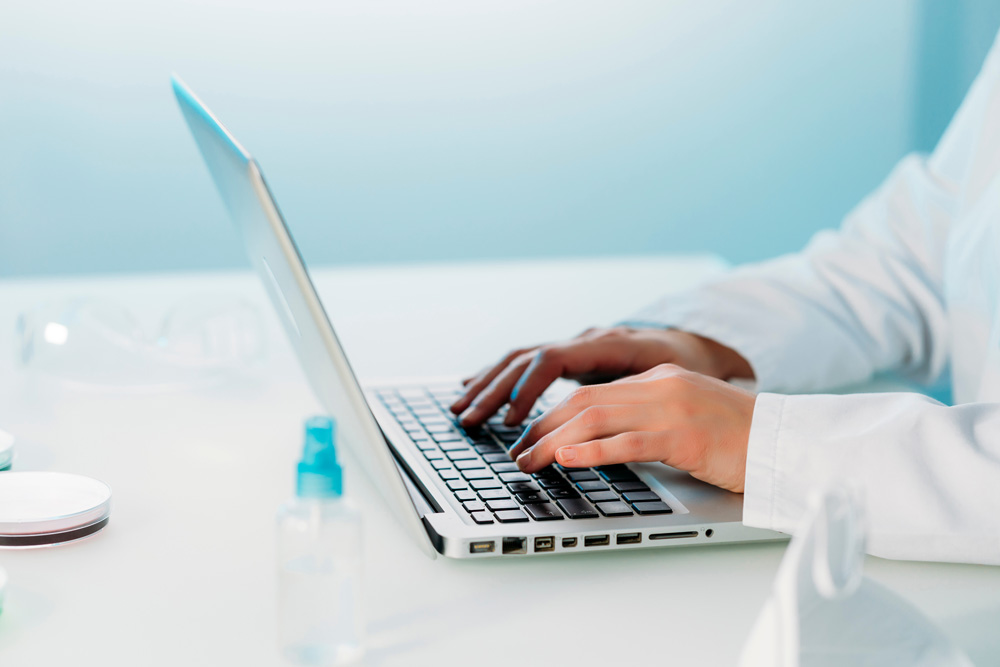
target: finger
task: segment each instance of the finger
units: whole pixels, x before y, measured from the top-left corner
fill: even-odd
[[[538,398],[558,377],[581,377],[596,373],[611,371],[620,371],[631,365],[634,351],[617,339],[598,336],[588,337],[586,332],[578,338],[562,344],[539,347],[537,355],[512,392],[510,409],[506,421],[508,425],[520,423],[527,417]]]
[[[601,405],[587,408],[539,440],[535,445],[524,450],[517,458],[518,465],[523,472],[534,472],[551,463],[554,459],[556,451],[563,447],[608,437],[630,431],[653,430],[658,425],[650,423],[650,417],[655,418],[655,411],[650,411],[647,406],[631,404],[627,405]]]
[[[493,380],[476,398],[467,410],[460,414],[460,424],[465,427],[474,427],[480,425],[498,411],[507,402],[514,387],[518,380],[529,365],[534,354],[530,352],[520,356],[504,369]]]
[[[460,414],[468,408],[476,397],[512,362],[527,351],[526,349],[518,349],[509,353],[496,364],[483,370],[479,375],[467,381],[465,393],[449,407],[454,414]]]
[[[604,405],[620,405],[641,403],[649,399],[648,392],[641,385],[611,383],[600,385],[590,385],[577,388],[559,404],[532,422],[510,450],[511,456],[516,458],[526,449],[534,445],[543,437],[561,426],[581,412],[593,406]]]
[[[589,467],[634,462],[670,461],[676,434],[672,431],[655,431],[651,432],[629,431],[610,437],[561,447],[555,451],[554,460],[567,467]]]
[[[509,409],[504,422],[508,425],[519,424],[527,417],[538,398],[557,379],[563,376],[567,369],[566,355],[573,356],[574,345],[568,346],[547,346],[538,350],[527,369],[521,376],[511,392]]]

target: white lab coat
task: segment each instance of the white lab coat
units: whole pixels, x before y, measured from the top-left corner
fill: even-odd
[[[628,320],[690,331],[721,342],[742,354],[755,370],[759,393],[751,427],[746,473],[744,523],[790,533],[805,510],[809,494],[835,476],[853,476],[863,485],[866,496],[871,554],[892,558],[1000,564],[1000,175],[1000,47],[995,43],[980,74],[933,155],[905,157],[884,184],[847,217],[839,231],[820,232],[801,253],[741,268],[699,289],[664,299]],[[947,406],[917,393],[826,395],[814,393],[866,380],[883,371],[896,371],[927,383],[950,371],[955,406]]]

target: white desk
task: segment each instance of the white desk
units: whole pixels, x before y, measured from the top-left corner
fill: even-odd
[[[273,515],[278,504],[290,495],[303,418],[318,410],[253,276],[246,274],[181,274],[168,276],[0,282],[0,425],[20,438],[16,469],[52,469],[93,475],[113,485],[115,501],[110,527],[89,540],[59,548],[0,552],[12,582],[7,607],[0,619],[0,665],[7,667],[158,665],[280,665],[274,644]],[[363,479],[349,474],[347,487],[366,507],[366,591],[371,665],[543,664],[621,664],[732,665],[769,587],[783,551],[783,544],[689,548],[471,562],[426,559],[407,541]],[[513,345],[575,334],[590,323],[610,323],[662,292],[683,287],[720,269],[716,260],[665,258],[318,271],[316,281],[361,376],[465,372],[483,365]],[[134,394],[53,390],[51,384],[30,382],[14,367],[12,329],[17,312],[34,303],[75,294],[116,299],[153,318],[170,303],[195,292],[235,293],[262,305],[273,342],[266,365],[241,381],[182,393]],[[908,563],[868,559],[868,573],[912,600],[945,628],[982,665],[1000,661],[1000,568]],[[559,295],[542,303],[538,296],[547,290]]]

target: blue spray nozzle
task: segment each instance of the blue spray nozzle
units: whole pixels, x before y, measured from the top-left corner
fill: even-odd
[[[301,497],[336,497],[342,495],[343,491],[342,469],[337,460],[335,441],[335,421],[328,417],[314,417],[305,422],[305,439],[302,458],[297,467],[297,495]]]

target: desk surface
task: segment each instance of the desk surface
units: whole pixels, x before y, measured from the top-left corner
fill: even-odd
[[[0,552],[11,581],[7,606],[0,620],[0,663],[7,667],[62,665],[279,665],[274,639],[274,512],[290,494],[302,420],[318,409],[253,275],[231,273],[0,282],[0,426],[18,436],[17,469],[52,469],[91,475],[111,483],[115,494],[111,525],[92,539],[57,548]],[[426,559],[403,535],[364,479],[348,473],[348,489],[365,508],[366,591],[370,665],[480,664],[593,664],[600,661],[732,665],[767,593],[784,549],[782,544],[700,547],[472,562]],[[712,258],[635,259],[320,270],[315,280],[360,376],[367,377],[462,373],[480,367],[512,346],[571,335],[591,324],[610,323],[663,292],[681,288],[722,269]],[[261,305],[271,343],[265,364],[240,378],[183,392],[135,393],[72,390],[28,377],[13,363],[13,323],[18,312],[38,302],[85,295],[121,301],[150,323],[185,296],[208,293],[233,294]],[[944,627],[982,665],[1000,657],[1000,568],[896,562],[868,558],[868,574],[904,595]],[[373,332],[392,332],[393,346],[377,345]]]

